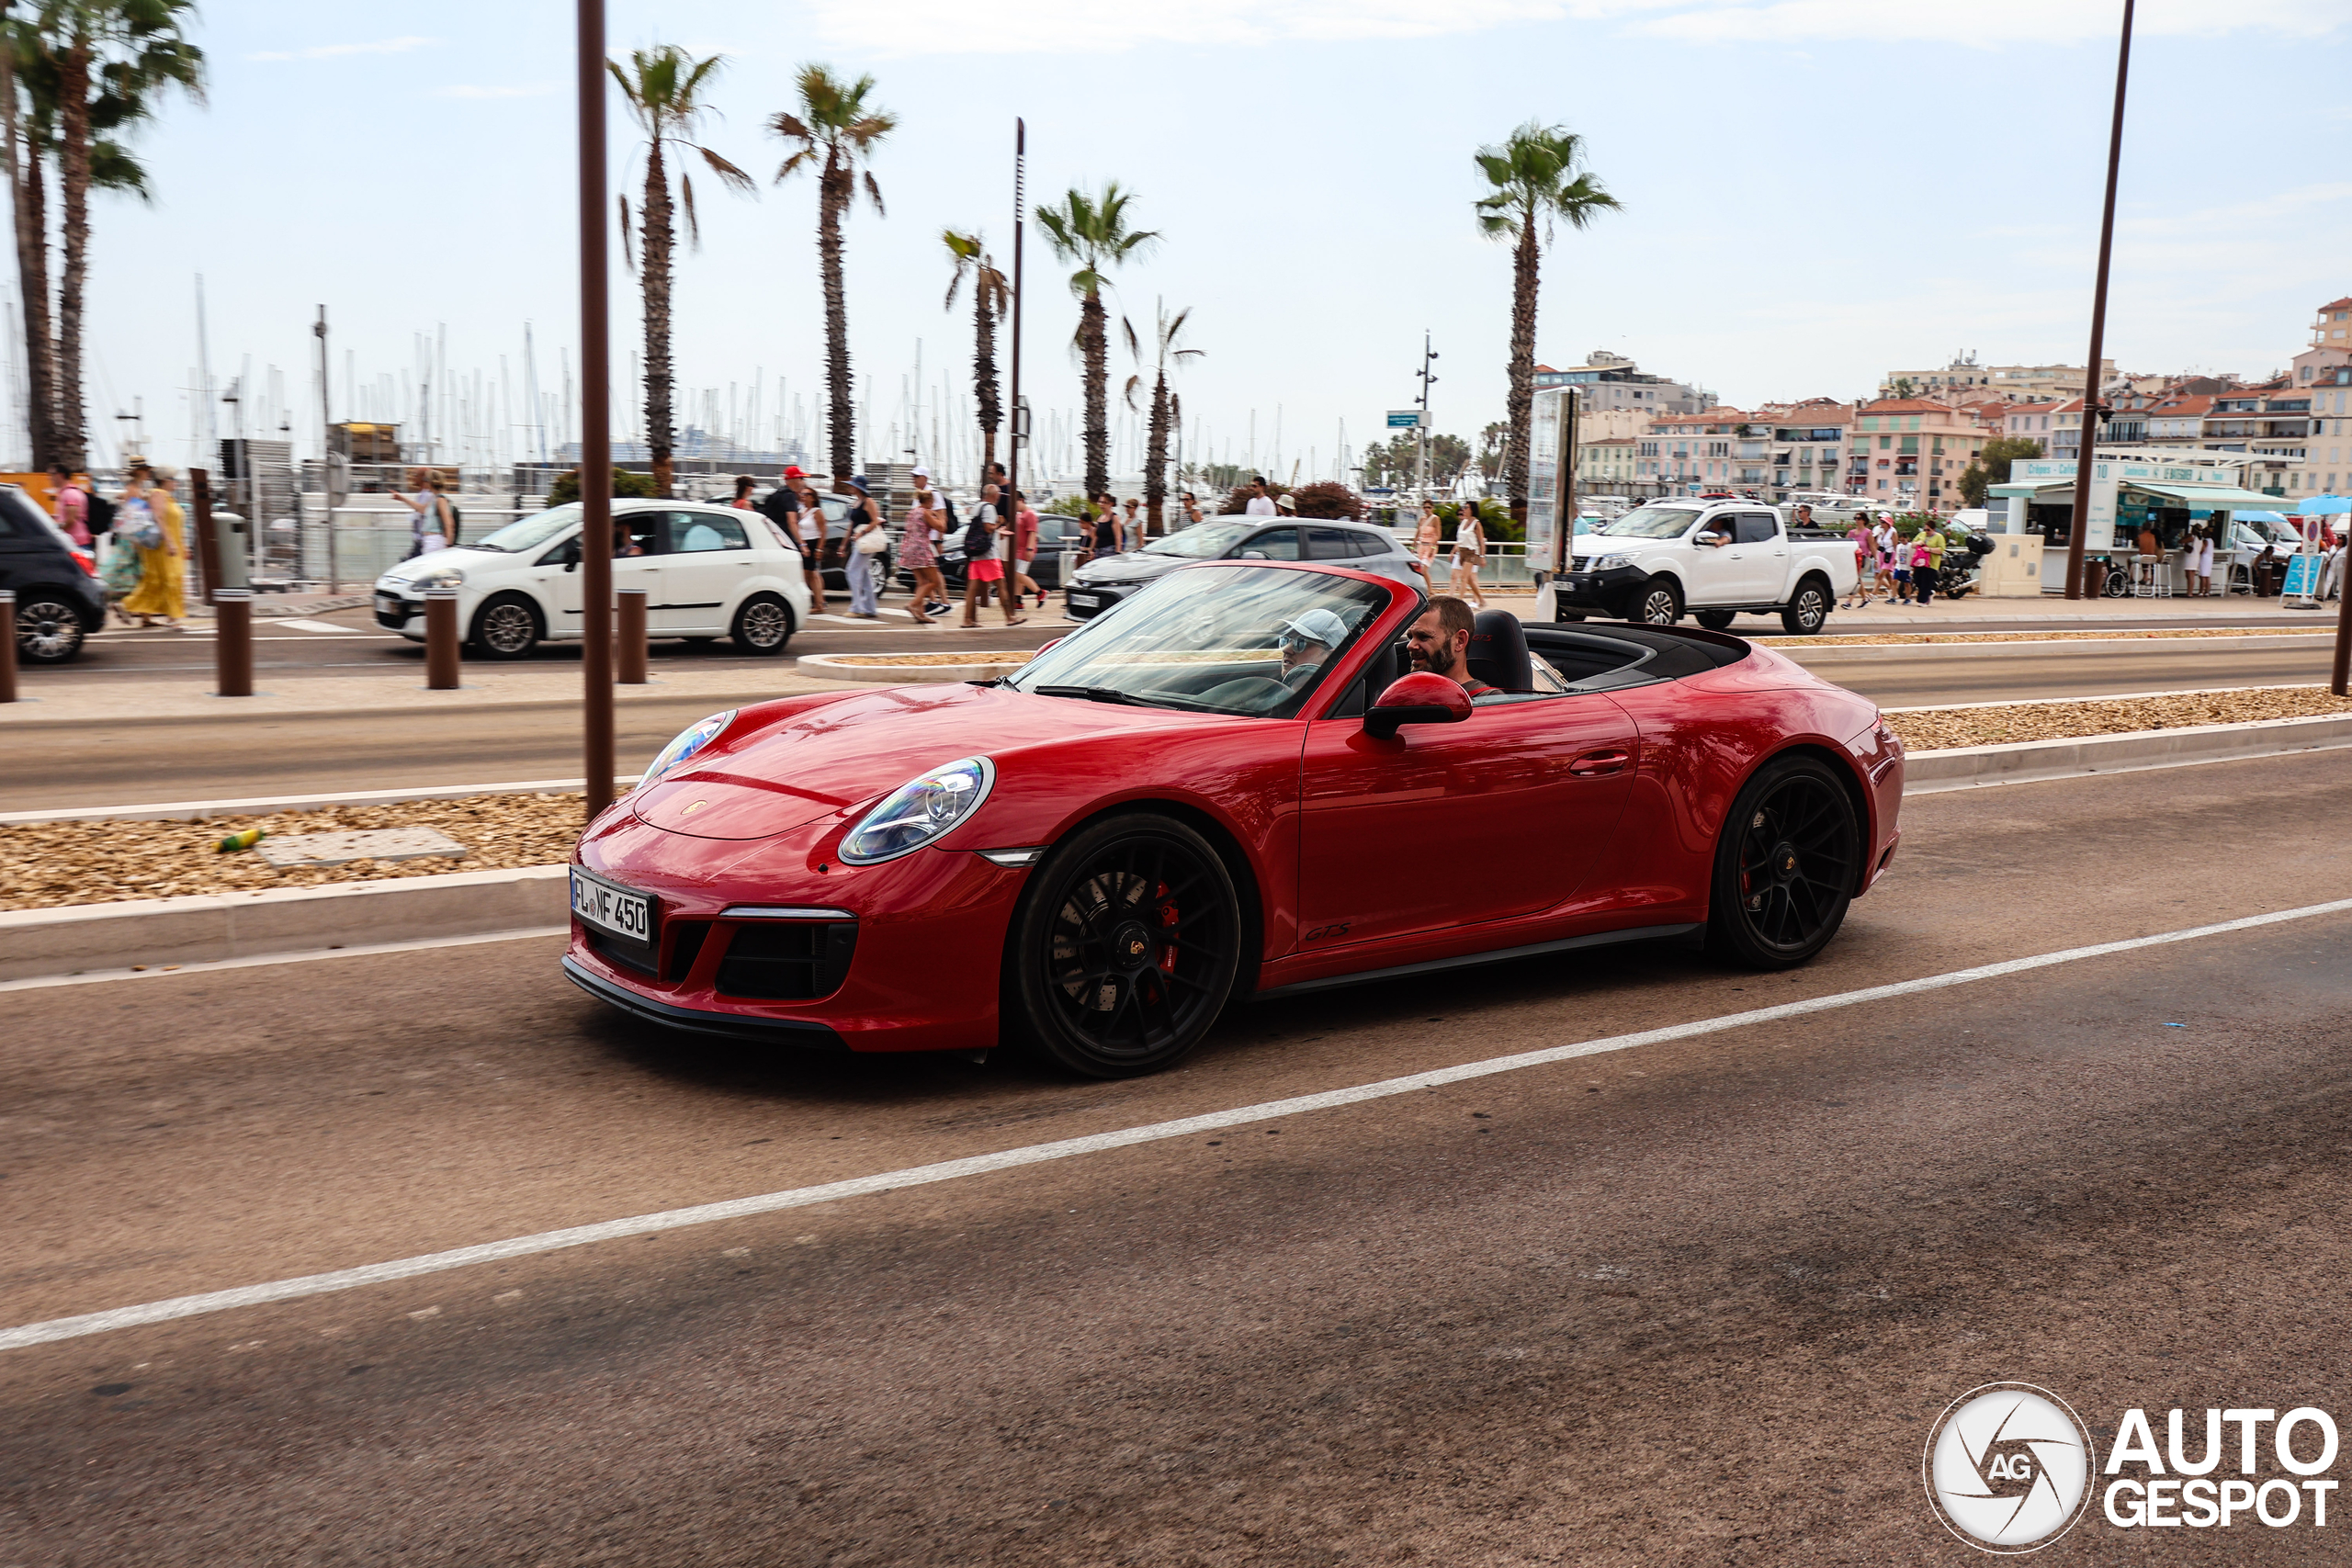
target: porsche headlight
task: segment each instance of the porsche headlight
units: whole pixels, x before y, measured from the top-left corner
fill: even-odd
[[[1634,565],[1634,557],[1628,553],[1614,553],[1602,556],[1592,562],[1591,570],[1598,571],[1627,568]]]
[[[730,709],[709,716],[687,728],[668,743],[648,766],[639,782],[639,788],[650,784],[701,750],[726,729],[740,710]]]
[[[994,769],[988,758],[975,757],[951,762],[904,784],[885,798],[854,828],[842,842],[838,857],[845,863],[863,865],[890,860],[929,844],[971,816],[986,799],[993,784]]]
[[[421,589],[451,588],[461,586],[465,580],[464,571],[460,568],[450,566],[431,569],[418,574],[411,580],[411,586]]]

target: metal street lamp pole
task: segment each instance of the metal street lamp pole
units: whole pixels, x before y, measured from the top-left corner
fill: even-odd
[[[591,821],[612,803],[615,773],[610,414],[606,198],[605,51],[604,0],[578,0],[577,43],[581,338],[582,381],[580,561],[582,614],[584,786],[586,816]]]
[[[1025,120],[1017,117],[1013,199],[1013,271],[1011,317],[1009,436],[1006,466],[1007,493],[1000,497],[999,516],[1019,524],[1019,507],[1013,497],[1019,487],[1019,466],[1025,428],[1021,393],[1021,360],[1025,186]],[[1008,581],[1001,585],[1009,595],[1014,584]]]
[[[2090,479],[2099,418],[2100,377],[2120,145],[2124,121],[2129,59],[2135,0],[2125,0],[2115,81],[2109,152],[2108,161],[2085,393],[2079,434],[2073,513],[2067,557],[2065,597],[2071,600],[2085,598],[2084,568],[2090,504]]]

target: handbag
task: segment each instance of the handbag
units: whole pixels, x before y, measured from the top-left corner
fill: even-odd
[[[858,536],[855,542],[855,548],[862,556],[874,557],[885,554],[889,547],[887,531],[877,526]]]
[[[122,520],[119,526],[133,545],[140,548],[152,550],[162,547],[164,542],[164,531],[150,504],[142,498],[133,498],[121,504]]]

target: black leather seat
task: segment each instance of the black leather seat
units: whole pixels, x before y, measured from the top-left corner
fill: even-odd
[[[1476,615],[1465,660],[1471,676],[1505,693],[1527,693],[1534,690],[1531,656],[1520,620],[1508,611],[1487,610]]]

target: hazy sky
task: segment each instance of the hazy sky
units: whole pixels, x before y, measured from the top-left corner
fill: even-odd
[[[1271,467],[1279,406],[1283,464],[1373,436],[1383,411],[1408,402],[1424,327],[1440,348],[1437,423],[1467,434],[1503,412],[1510,255],[1476,231],[1474,150],[1532,117],[1576,130],[1624,211],[1560,238],[1545,265],[1538,357],[1565,366],[1602,346],[1738,402],[1863,391],[1887,367],[1931,365],[1973,348],[1987,362],[2080,360],[2085,345],[2113,59],[2114,0],[820,0],[797,5],[612,3],[614,50],[663,40],[730,57],[706,138],[762,178],[756,200],[699,182],[705,244],[677,269],[678,374],[689,387],[765,381],[813,400],[822,367],[811,184],[770,185],[783,147],[763,130],[804,61],[872,73],[901,124],[876,164],[889,215],[860,209],[848,230],[852,348],[880,423],[893,416],[921,339],[928,396],[968,358],[968,314],[944,315],[943,224],[1009,238],[1012,116],[1028,118],[1033,194],[1118,177],[1165,243],[1119,276],[1116,305],[1147,332],[1156,299],[1196,312],[1181,391],[1220,456],[1243,457],[1254,408],[1261,463]],[[416,335],[446,328],[451,370],[521,379],[524,322],[535,321],[543,386],[575,335],[571,6],[544,0],[375,5],[214,0],[197,28],[213,64],[209,107],[176,105],[145,136],[154,204],[100,198],[91,285],[93,424],[143,397],[153,450],[186,460],[195,274],[206,276],[214,378],[281,367],[302,447],[317,439],[311,314],[324,301],[335,324],[334,414],[345,417],[344,350],[365,382],[414,366]],[[2146,0],[2134,57],[2109,347],[2127,368],[2269,371],[2301,348],[2312,306],[2352,290],[2352,8],[2342,0]],[[1075,407],[1074,302],[1032,230],[1025,382],[1040,409]],[[640,332],[631,276],[617,271],[612,321],[619,365]],[[616,185],[638,167],[616,105]]]

